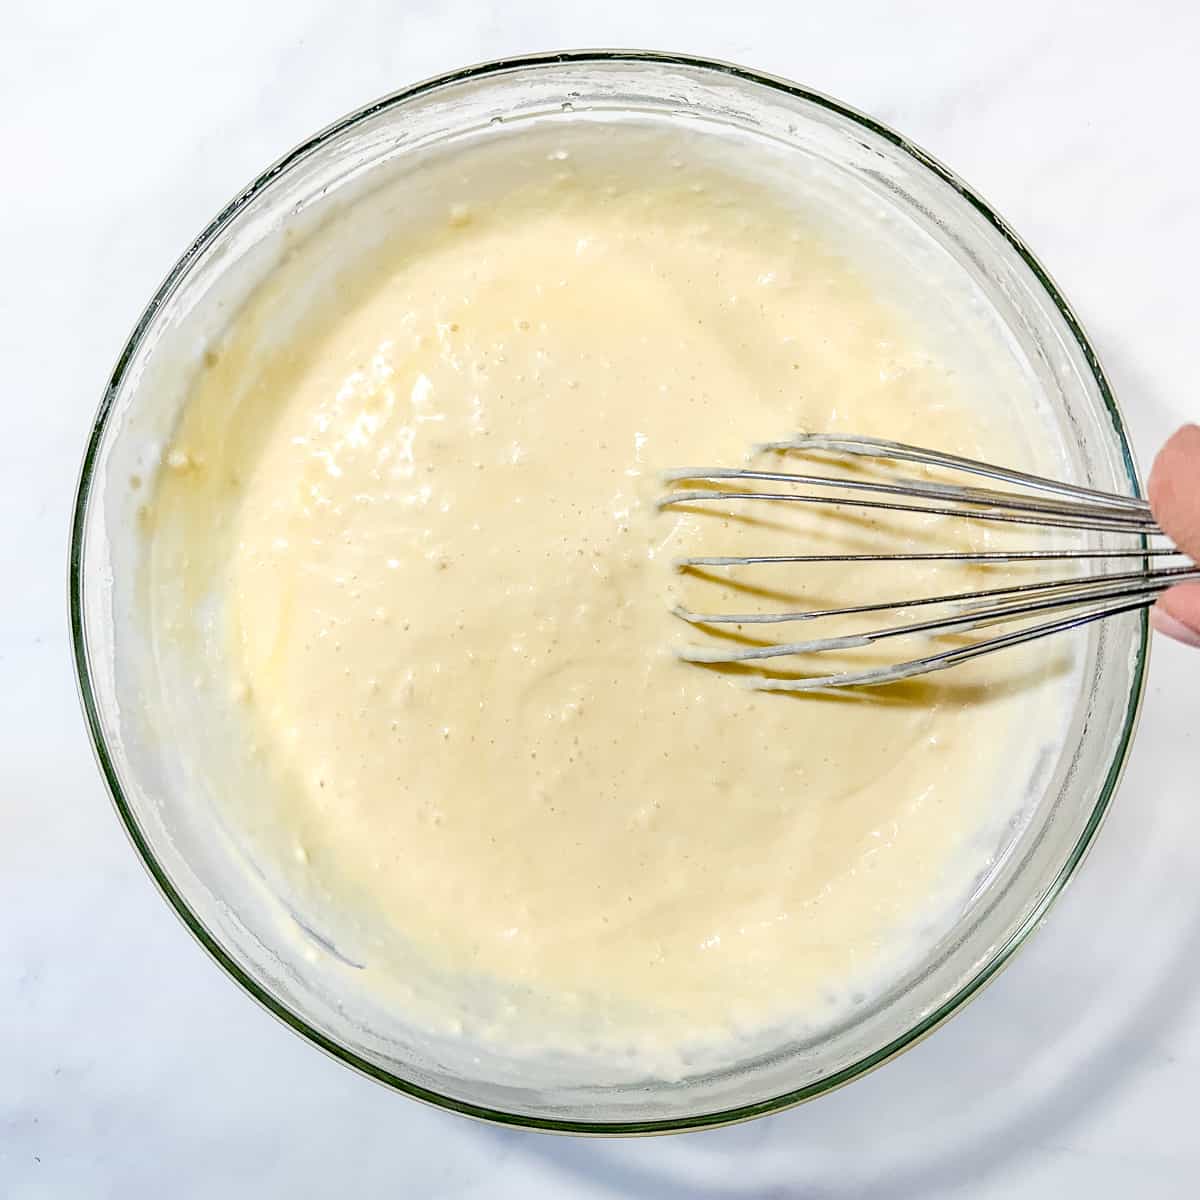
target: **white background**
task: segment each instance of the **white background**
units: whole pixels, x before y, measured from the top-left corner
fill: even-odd
[[[120,830],[87,748],[73,690],[65,618],[66,534],[78,460],[106,376],[141,307],[181,249],[240,186],[299,139],[373,97],[455,65],[515,52],[591,44],[677,49],[737,60],[822,89],[894,125],[960,171],[1026,236],[1080,311],[1127,412],[1144,464],[1175,423],[1200,416],[1196,116],[1200,108],[1200,9],[1189,3],[890,4],[605,0],[601,3],[353,3],[343,0],[76,3],[6,0],[0,30],[0,630],[0,1194],[8,1198],[317,1196],[738,1198],[1196,1196],[1196,1094],[1200,1080],[1200,654],[1158,644],[1140,736],[1116,807],[1087,865],[1030,946],[978,1001],[915,1051],[847,1089],[788,1114],[714,1133],[618,1144],[500,1131],[414,1104],[328,1060],[256,1007],[200,951],[155,892]]]

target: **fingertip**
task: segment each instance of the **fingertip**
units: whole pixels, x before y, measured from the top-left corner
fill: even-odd
[[[1179,485],[1190,479],[1194,481],[1200,468],[1200,425],[1189,423],[1176,430],[1164,444],[1156,456],[1148,480],[1147,491],[1152,505],[1157,506],[1167,498],[1167,493],[1173,494],[1178,491]]]
[[[1180,549],[1195,559],[1200,558],[1200,425],[1190,424],[1179,429],[1166,443],[1155,459],[1148,483],[1148,493],[1152,510],[1159,525]]]
[[[1169,590],[1161,596],[1151,612],[1151,621],[1156,631],[1189,646],[1200,648],[1200,584],[1181,584]]]

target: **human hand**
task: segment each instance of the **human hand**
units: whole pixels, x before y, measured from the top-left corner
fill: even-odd
[[[1200,563],[1200,425],[1190,424],[1181,428],[1166,442],[1154,461],[1148,484],[1149,501],[1156,520],[1175,545],[1194,561]],[[1161,595],[1151,613],[1152,623],[1158,631],[1189,645],[1200,648],[1200,581],[1176,585]]]

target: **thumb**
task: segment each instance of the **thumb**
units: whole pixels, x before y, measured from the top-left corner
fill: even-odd
[[[1192,424],[1181,428],[1166,443],[1155,459],[1148,484],[1149,499],[1155,517],[1163,531],[1195,562],[1200,562],[1200,426]],[[1159,631],[1193,646],[1200,647],[1200,583],[1186,583],[1171,588],[1160,597],[1152,613],[1152,621]]]

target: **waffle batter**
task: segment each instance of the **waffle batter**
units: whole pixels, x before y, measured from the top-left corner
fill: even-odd
[[[670,615],[674,600],[702,610],[792,607],[978,586],[981,569],[934,564],[898,574],[763,568],[740,577],[751,589],[672,570],[680,554],[779,552],[801,532],[832,552],[861,550],[882,531],[860,518],[823,514],[657,512],[658,472],[677,465],[742,463],[752,443],[806,429],[867,433],[1033,467],[1019,425],[948,361],[936,332],[903,313],[848,256],[769,193],[690,155],[685,140],[658,152],[656,170],[580,140],[514,148],[505,172],[447,168],[436,217],[384,239],[284,340],[265,336],[273,307],[335,241],[320,231],[250,301],[206,358],[153,499],[150,587],[163,646],[195,637],[201,685],[226,696],[246,748],[272,782],[269,796],[231,798],[232,821],[255,827],[256,852],[286,863],[293,886],[369,936],[380,973],[396,938],[442,975],[534,997],[540,1012],[591,1012],[621,1034],[700,1039],[787,1019],[819,1019],[882,973],[986,862],[971,839],[1026,775],[1036,747],[1021,729],[1053,697],[1052,660],[1013,653],[857,698],[793,697],[749,691],[734,674],[680,663],[671,648],[705,636]],[[1003,537],[927,520],[882,530],[902,543]]]

